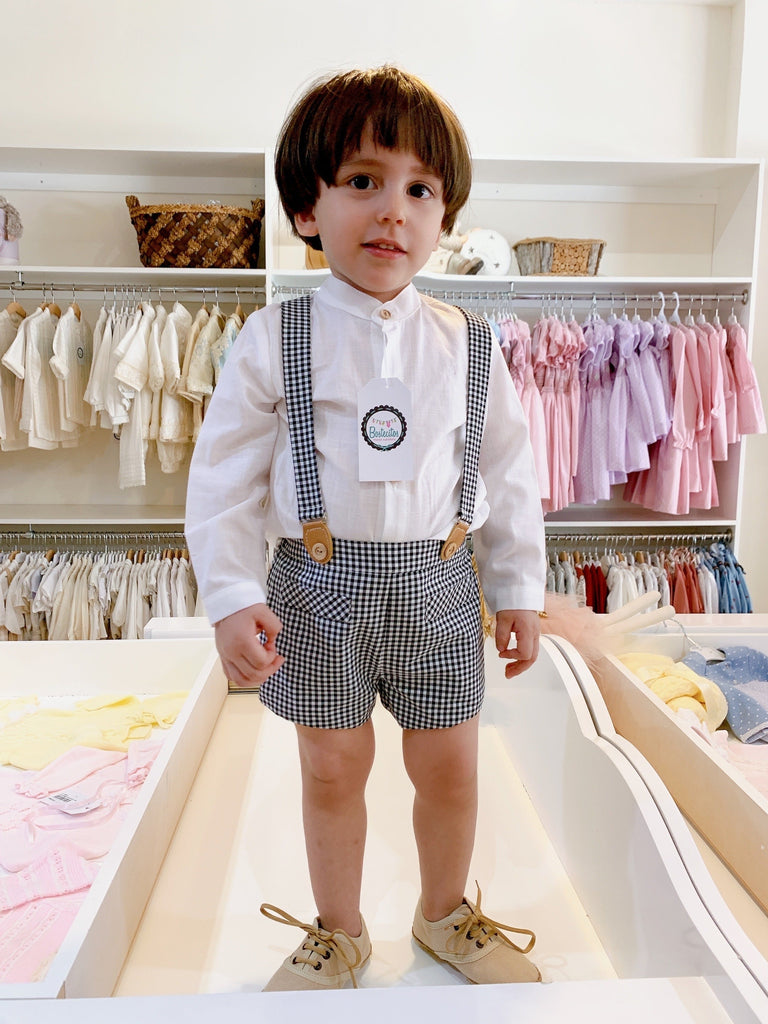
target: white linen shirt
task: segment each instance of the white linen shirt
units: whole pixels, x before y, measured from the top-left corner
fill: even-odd
[[[311,345],[315,441],[321,490],[331,535],[348,540],[392,542],[445,538],[457,519],[462,478],[467,394],[467,327],[459,310],[422,295],[411,285],[386,304],[332,277],[314,295],[311,313]],[[266,540],[301,536],[282,374],[280,304],[271,304],[251,315],[237,338],[212,397],[191,461],[187,499],[186,536],[206,612],[211,622],[266,599]],[[545,570],[543,521],[532,452],[522,408],[498,344],[493,347],[474,519],[471,525],[484,595],[490,609],[543,609]],[[414,442],[414,472],[412,481],[360,482],[358,476],[358,392],[371,378],[398,377],[412,392],[412,420],[407,429]]]

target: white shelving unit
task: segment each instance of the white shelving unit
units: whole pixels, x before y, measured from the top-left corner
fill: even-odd
[[[753,317],[752,292],[756,269],[763,171],[760,161],[697,159],[678,161],[627,161],[477,157],[474,161],[474,180],[470,201],[459,219],[459,233],[480,226],[498,231],[512,244],[524,237],[593,237],[607,242],[597,277],[510,276],[506,277],[420,276],[415,283],[453,301],[474,304],[473,296],[486,292],[508,294],[508,306],[532,321],[551,296],[585,314],[592,297],[614,296],[617,308],[649,310],[648,297],[673,294],[696,297],[681,304],[681,316],[691,304],[695,313],[702,297],[722,296],[720,316],[734,311],[752,339]],[[623,486],[615,487],[610,501],[587,506],[574,505],[545,517],[551,531],[630,530],[728,530],[737,537],[742,487],[743,450],[741,444],[732,446],[728,462],[716,465],[720,504],[716,509],[671,518],[622,500]],[[288,290],[315,286],[323,273],[302,271],[303,245],[291,237],[284,219],[272,218],[270,248],[277,260],[272,276],[273,285]]]
[[[143,203],[220,201],[225,204],[250,207],[251,199],[265,195],[265,155],[263,151],[207,152],[34,149],[0,149],[2,194],[20,210],[24,225],[20,266],[0,266],[2,289],[14,284],[52,288],[62,305],[76,288],[78,302],[92,325],[104,299],[126,288],[172,301],[174,297],[200,302],[205,288],[209,302],[221,293],[221,305],[236,303],[235,288],[246,311],[265,301],[268,293],[264,243],[266,229],[263,224],[258,268],[225,270],[154,268],[141,267],[136,237],[124,199],[135,193]],[[120,491],[117,481],[117,442],[108,430],[88,430],[78,448],[47,451],[0,452],[0,523],[6,527],[43,529],[83,527],[179,528],[183,522],[187,470],[169,475],[161,473],[156,459],[147,459],[147,486]]]
[[[64,299],[69,289],[93,285],[93,310],[110,290],[122,285],[184,294],[184,289],[239,289],[247,310],[249,297],[269,302],[289,290],[316,287],[327,272],[304,270],[304,245],[292,236],[280,211],[271,170],[271,155],[262,151],[218,152],[22,149],[0,149],[2,193],[20,209],[25,224],[21,267],[0,267],[0,289],[16,282],[53,286]],[[660,292],[695,297],[721,296],[721,315],[735,311],[752,338],[753,318],[752,291],[756,268],[763,171],[760,161],[703,159],[668,161],[537,159],[478,156],[470,201],[459,220],[459,230],[491,226],[513,243],[526,236],[601,237],[607,242],[598,277],[469,277],[419,276],[417,285],[471,305],[484,291],[506,295],[519,314],[534,317],[544,301],[555,294],[584,313],[593,295],[648,310],[647,298]],[[117,489],[116,443],[106,430],[91,431],[80,448],[50,452],[28,451],[0,454],[0,523],[178,524],[182,522],[186,472],[166,477],[150,465],[145,489],[120,493]],[[252,270],[157,270],[140,267],[135,235],[125,203],[125,194],[137,194],[143,202],[219,200],[245,206],[257,195],[267,199],[259,267]],[[571,506],[546,518],[554,529],[726,528],[738,532],[743,458],[742,445],[734,445],[727,463],[718,464],[719,508],[672,519],[621,501],[619,488],[610,501],[593,506]]]

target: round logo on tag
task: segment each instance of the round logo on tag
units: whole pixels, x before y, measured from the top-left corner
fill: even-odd
[[[392,406],[379,405],[368,411],[363,418],[361,425],[362,434],[367,444],[378,451],[389,451],[399,446],[405,438],[407,430],[407,425],[404,414]]]

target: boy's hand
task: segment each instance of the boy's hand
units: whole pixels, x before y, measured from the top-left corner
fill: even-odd
[[[531,666],[538,657],[540,629],[539,615],[536,611],[526,610],[502,610],[496,614],[495,644],[500,658],[511,659],[512,663],[505,667],[505,678],[511,678],[523,672]],[[516,635],[517,647],[509,648],[510,638],[513,631]]]
[[[226,617],[215,624],[215,641],[227,679],[239,687],[259,685],[272,675],[285,661],[276,651],[275,640],[282,627],[281,622],[265,604],[261,603],[245,608]],[[261,631],[266,635],[266,642],[262,642]]]

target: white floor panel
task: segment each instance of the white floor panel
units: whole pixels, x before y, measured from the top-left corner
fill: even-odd
[[[294,727],[263,710],[253,694],[229,697],[215,737],[215,745],[226,753],[224,766],[215,749],[210,749],[116,990],[116,994],[257,991],[301,938],[299,931],[269,921],[258,912],[261,902],[272,902],[303,921],[312,918],[313,904],[306,868],[300,810],[300,785]],[[613,978],[615,974],[492,724],[481,726],[479,832],[470,875],[483,889],[483,907],[497,920],[534,929],[538,939],[532,955],[547,981]],[[402,765],[399,727],[379,708],[374,716],[378,750],[368,789],[369,831],[363,882],[363,909],[374,944],[374,956],[361,984],[365,987],[465,985],[460,976],[436,963],[411,941],[410,925],[419,890],[416,850],[410,827],[412,788]]]

